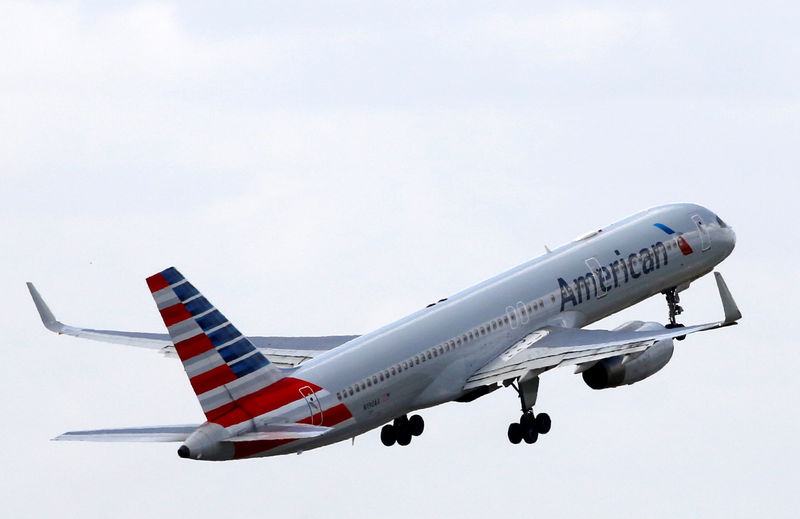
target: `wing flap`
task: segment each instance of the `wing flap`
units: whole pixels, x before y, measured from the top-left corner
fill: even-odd
[[[106,442],[180,442],[185,440],[192,432],[198,428],[199,424],[192,425],[179,425],[153,426],[126,428],[73,431],[67,432],[52,439],[56,441],[83,441]]]

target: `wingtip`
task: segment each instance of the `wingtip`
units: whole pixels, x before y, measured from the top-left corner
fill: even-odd
[[[50,330],[56,332],[60,332],[60,324],[56,319],[54,315],[32,282],[25,282],[28,288],[39,315],[45,327]]]
[[[743,317],[732,296],[722,275],[718,272],[714,272],[715,277],[722,302],[725,318],[723,322],[725,325],[734,324]]]

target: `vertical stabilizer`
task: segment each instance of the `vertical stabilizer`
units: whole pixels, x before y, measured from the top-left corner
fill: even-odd
[[[173,266],[146,280],[178,355],[205,414],[209,421],[213,421],[237,407],[238,400],[283,378],[283,372],[269,362],[237,328],[224,316],[187,280]]]

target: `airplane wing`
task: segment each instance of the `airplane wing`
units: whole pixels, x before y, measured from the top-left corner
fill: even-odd
[[[168,334],[91,329],[67,325],[58,321],[33,284],[28,281],[27,285],[43,324],[49,330],[55,333],[104,342],[139,347],[158,351],[167,356],[176,357],[175,349]],[[293,337],[248,337],[255,346],[275,365],[282,368],[292,368],[318,355],[358,337],[358,335],[343,335],[339,336]]]
[[[721,275],[715,272],[715,276],[722,301],[725,317],[723,321],[693,326],[669,329],[664,328],[645,331],[617,331],[573,329],[553,326],[541,328],[527,335],[480,369],[469,378],[463,389],[468,390],[520,377],[532,370],[538,374],[556,367],[580,364],[578,371],[582,371],[596,362],[605,358],[634,353],[643,351],[659,341],[708,330],[736,324],[741,315]]]

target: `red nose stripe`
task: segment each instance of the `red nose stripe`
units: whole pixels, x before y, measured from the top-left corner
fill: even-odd
[[[684,236],[679,236],[677,239],[679,247],[683,254],[686,255],[693,253],[693,250],[686,240],[682,237]]]

